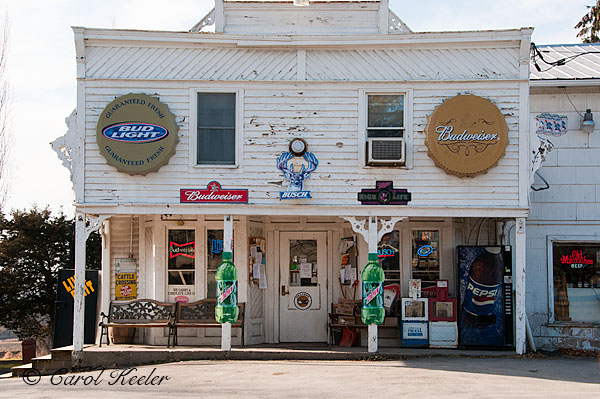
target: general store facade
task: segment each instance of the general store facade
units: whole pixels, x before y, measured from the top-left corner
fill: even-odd
[[[370,221],[379,227],[379,251],[391,251],[385,266],[386,284],[398,284],[401,298],[408,296],[408,279],[420,277],[425,287],[440,279],[448,280],[450,295],[457,296],[458,286],[455,250],[458,245],[513,245],[516,352],[525,351],[525,222],[528,212],[529,172],[529,46],[532,29],[466,32],[414,33],[389,9],[387,1],[311,2],[308,7],[296,7],[290,2],[267,3],[217,0],[213,11],[189,32],[164,32],[74,28],[77,57],[78,100],[75,112],[68,119],[69,132],[54,143],[66,166],[70,168],[76,196],[78,257],[75,270],[83,270],[81,251],[88,230],[99,228],[103,237],[102,309],[106,310],[110,301],[123,297],[116,277],[126,258],[134,258],[137,297],[167,301],[204,299],[215,295],[214,275],[220,256],[225,219],[233,219],[234,260],[239,272],[239,301],[246,303],[244,344],[328,341],[327,317],[333,303],[345,295],[359,300],[362,294],[341,280],[340,268],[349,264],[358,278],[367,260],[368,244],[363,235]],[[136,161],[152,158],[129,158],[98,138],[112,124],[99,124],[118,103],[128,108],[145,99],[147,111],[151,102],[176,124],[177,138],[164,164],[153,171],[137,169]],[[456,125],[451,147],[465,158],[446,160],[436,149],[452,118],[432,126],[440,111],[453,113],[479,130],[470,133]],[[219,330],[190,329],[179,337],[180,344],[215,345],[221,340]],[[358,193],[376,192],[378,188],[406,199],[398,204],[386,198],[358,201]],[[166,333],[150,328],[138,335],[139,342],[166,345]],[[506,125],[502,134],[483,126],[492,119],[481,117],[471,99]],[[83,350],[78,328],[80,307],[76,307],[74,350]],[[380,345],[398,345],[397,336],[380,331]],[[225,201],[247,190],[247,202],[208,202],[218,196]],[[309,293],[310,309],[298,308],[298,293]],[[424,264],[416,252],[425,244],[433,250]],[[469,149],[483,164],[470,162]],[[440,106],[457,102],[450,111]],[[280,163],[285,153],[290,162]],[[489,153],[502,145],[504,151]]]

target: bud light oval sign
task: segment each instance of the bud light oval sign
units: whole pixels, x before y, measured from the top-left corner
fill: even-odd
[[[169,107],[157,98],[142,94],[131,93],[126,95],[118,97],[107,105],[99,116],[96,132],[96,138],[100,153],[104,156],[108,164],[114,167],[119,171],[134,175],[138,174],[143,175],[154,172],[167,163],[175,152],[178,141],[178,127],[175,121],[175,116],[170,112]]]
[[[109,139],[122,142],[139,143],[147,143],[161,140],[168,136],[168,130],[162,126],[144,123],[122,123],[117,125],[109,126],[103,130],[103,136]]]

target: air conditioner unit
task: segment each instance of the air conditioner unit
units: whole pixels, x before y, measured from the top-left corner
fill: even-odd
[[[405,156],[406,154],[405,143],[404,138],[367,138],[367,149],[368,165],[381,165],[385,164],[390,165],[404,165],[406,160]]]

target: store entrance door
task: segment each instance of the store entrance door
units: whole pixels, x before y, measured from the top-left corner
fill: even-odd
[[[326,232],[286,232],[280,234],[280,319],[279,323],[280,337],[280,342],[327,342],[327,263]]]

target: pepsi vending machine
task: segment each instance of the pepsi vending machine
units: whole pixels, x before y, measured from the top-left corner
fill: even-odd
[[[510,246],[460,246],[457,248],[458,256],[459,307],[459,329],[460,347],[514,348],[513,323],[512,255]]]

